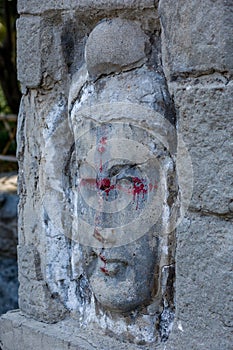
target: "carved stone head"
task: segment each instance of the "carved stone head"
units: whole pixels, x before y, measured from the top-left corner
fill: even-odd
[[[103,315],[111,319],[109,328],[113,333],[122,333],[114,329],[114,323],[122,321],[124,325],[131,324],[130,318],[134,314],[132,333],[137,333],[140,328],[140,322],[145,322],[146,335],[140,334],[139,339],[150,341],[156,339],[156,324],[159,324],[165,304],[173,316],[174,238],[172,230],[176,214],[177,189],[174,160],[176,145],[176,139],[173,127],[166,118],[171,108],[165,82],[162,74],[154,71],[145,64],[149,40],[137,24],[126,20],[116,19],[99,24],[90,35],[87,42],[85,52],[86,63],[73,78],[70,91],[69,104],[69,119],[75,142],[74,150],[75,156],[73,195],[74,210],[72,230],[72,239],[81,246],[83,271],[93,297],[96,317]],[[121,42],[117,41],[115,51],[109,51],[110,41],[114,41],[114,31],[117,37],[121,36]],[[130,48],[130,34],[140,48],[135,55]],[[101,33],[105,39],[103,43],[104,50],[94,51],[95,45],[100,44]]]

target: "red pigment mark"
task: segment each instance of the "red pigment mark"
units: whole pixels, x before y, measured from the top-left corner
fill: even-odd
[[[95,228],[94,230],[94,234],[93,235],[96,239],[102,243],[106,242],[105,241],[104,237],[100,234],[98,230]]]
[[[137,177],[133,177],[132,179],[133,183],[130,187],[130,188],[123,186],[119,184],[113,185],[111,185],[111,180],[110,178],[96,179],[89,178],[81,180],[80,184],[84,186],[87,185],[92,186],[100,190],[105,192],[107,196],[109,195],[110,191],[116,189],[122,192],[124,192],[130,195],[133,195],[133,199],[134,203],[136,200],[136,209],[138,209],[139,201],[141,195],[143,200],[144,196],[144,195],[158,188],[158,186],[156,182],[147,184],[145,184],[145,180]]]
[[[105,146],[107,143],[107,137],[102,137],[99,142],[98,152],[99,151],[101,153],[105,152],[106,149]]]
[[[111,180],[108,178],[102,178],[104,179],[97,180],[96,183],[97,188],[105,192],[108,197],[110,191],[114,189],[116,187],[113,185],[111,185]]]
[[[109,275],[109,272],[106,267],[107,261],[107,260],[100,252],[99,256],[101,260],[104,264],[104,266],[102,267],[100,267],[100,269],[105,275]]]
[[[85,186],[94,187],[105,192],[107,195],[108,196],[110,191],[114,189],[115,189],[116,186],[115,185],[111,185],[111,181],[109,178],[105,178],[98,180],[92,178],[81,179],[80,184],[81,186]],[[93,189],[94,191],[94,188]]]
[[[107,137],[102,137],[99,142],[99,145],[97,149],[100,154],[101,152],[101,155],[99,167],[99,171],[102,172],[103,170],[102,157],[102,153],[104,153],[106,149],[106,147],[105,147],[107,143]]]
[[[103,171],[102,159],[101,158],[100,163],[99,169],[100,173]]]
[[[104,274],[109,276],[109,271],[104,267],[100,267],[100,269]]]
[[[86,179],[81,179],[80,184],[81,186],[85,186],[89,185],[89,187],[95,186],[96,184],[96,180],[93,178],[84,178]]]
[[[149,190],[150,192],[153,191],[153,190],[158,188],[157,184],[155,181],[154,185],[151,183],[149,183]]]
[[[101,260],[102,261],[103,261],[106,266],[107,260],[105,257],[106,256],[103,256],[100,252],[99,256]]]
[[[141,179],[137,177],[134,177],[132,178],[133,182],[133,200],[137,199],[136,206],[136,211],[138,208],[139,201],[139,197],[141,194],[143,199],[144,197],[144,193],[145,195],[148,191],[143,182],[143,178],[141,181]]]

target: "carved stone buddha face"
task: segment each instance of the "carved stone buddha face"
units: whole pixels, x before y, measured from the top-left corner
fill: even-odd
[[[81,243],[84,269],[92,291],[99,304],[105,309],[120,312],[125,312],[150,304],[160,291],[160,272],[161,244],[163,225],[161,217],[164,210],[165,194],[164,190],[165,176],[161,168],[167,154],[160,142],[151,136],[146,129],[131,124],[119,123],[104,123],[100,125],[91,124],[89,130],[75,141],[77,170],[76,205],[77,224],[74,229],[76,233],[75,239]]]

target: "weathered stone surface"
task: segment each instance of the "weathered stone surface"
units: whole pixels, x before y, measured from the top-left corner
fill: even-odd
[[[165,320],[170,325],[173,320],[173,258],[174,236],[167,237],[165,230],[166,220],[159,220],[155,230],[155,222],[149,221],[153,228],[149,227],[142,239],[128,247],[113,248],[108,263],[114,273],[106,281],[106,285],[115,296],[104,302],[106,289],[104,283],[105,275],[99,254],[95,254],[98,261],[95,277],[97,281],[100,274],[102,279],[101,297],[97,288],[92,288],[88,279],[89,275],[84,268],[85,261],[84,254],[76,240],[77,233],[88,237],[87,229],[80,233],[76,231],[76,211],[82,214],[82,204],[74,198],[78,193],[79,174],[79,148],[75,156],[75,144],[78,139],[78,132],[83,132],[76,120],[75,108],[79,106],[80,98],[96,107],[107,100],[110,105],[114,102],[128,102],[135,103],[135,113],[124,106],[124,113],[127,129],[129,141],[139,144],[128,121],[145,123],[146,113],[150,114],[150,126],[161,138],[162,145],[157,146],[157,139],[148,138],[147,149],[152,159],[152,153],[166,163],[165,177],[163,181],[167,182],[167,174],[174,171],[174,167],[169,168],[170,153],[163,149],[169,146],[170,124],[166,119],[174,119],[174,115],[157,51],[158,41],[146,53],[156,58],[144,67],[136,67],[141,71],[122,73],[122,66],[139,61],[144,58],[145,40],[149,44],[139,25],[125,20],[116,19],[112,21],[116,33],[116,24],[140,33],[142,48],[139,52],[135,51],[131,57],[124,56],[124,62],[119,61],[119,52],[116,53],[120,77],[109,82],[102,79],[97,83],[84,80],[84,84],[92,84],[97,93],[83,95],[79,90],[82,86],[76,78],[80,72],[73,76],[72,91],[72,100],[67,111],[67,81],[60,79],[59,84],[47,86],[42,89],[32,89],[23,97],[19,117],[18,137],[19,181],[20,201],[19,206],[20,222],[19,273],[20,286],[19,293],[20,298],[19,307],[28,315],[46,322],[56,322],[67,314],[79,319],[79,327],[95,322],[119,337],[137,343],[154,342],[160,337],[157,325],[159,323],[168,337],[169,329],[164,328]],[[60,72],[63,68],[56,64],[53,72],[49,58],[50,54],[59,52],[59,40],[55,41],[58,45],[51,44],[46,51],[45,38],[54,38],[54,32],[59,33],[59,20],[57,16],[53,27],[51,18],[46,14],[41,32],[43,36],[42,45],[45,54],[43,58],[43,74]],[[138,214],[137,201],[142,209],[153,196],[146,196],[147,190],[136,195],[131,191],[131,206],[134,211],[124,216],[131,219]],[[134,163],[134,169],[128,175],[133,178],[141,177],[143,166],[137,163],[134,156],[129,165],[123,164],[125,171]],[[160,209],[164,212],[167,195],[163,190],[163,200],[157,201]],[[151,282],[147,283],[140,259],[144,255],[144,264],[148,269],[147,276]],[[132,310],[136,311],[132,325],[128,329],[129,314]],[[159,315],[162,314],[165,297],[168,317],[163,314],[160,321]],[[95,310],[107,306],[110,316]],[[143,127],[138,135],[144,142],[145,132]],[[147,165],[148,174],[158,174],[159,170],[154,171]],[[136,233],[143,235],[140,224],[136,226]],[[110,117],[119,118],[117,109],[114,115],[110,108]],[[131,277],[129,282],[126,277],[126,268]],[[93,148],[89,140],[86,150]],[[122,288],[115,288],[119,279]],[[135,262],[130,268],[131,255]],[[89,28],[84,25],[82,29],[88,32]],[[111,37],[112,46],[117,38]],[[74,119],[69,117],[74,109]],[[154,180],[149,184],[155,189]],[[89,217],[93,219],[92,212],[88,211]],[[156,122],[153,113],[160,118]],[[87,256],[87,260],[93,256],[92,252]],[[125,159],[124,151],[119,158]],[[170,266],[166,269],[162,268],[164,264]],[[139,178],[139,184],[146,186]],[[95,184],[93,190],[98,194]],[[151,114],[145,107],[151,108]],[[116,224],[110,217],[110,223]],[[141,314],[142,304],[145,310]],[[121,311],[128,311],[126,316]],[[147,255],[145,246],[149,247]],[[127,294],[124,285],[129,289]],[[74,66],[80,63],[74,61]],[[75,203],[80,203],[77,209]],[[143,215],[149,220],[149,215]],[[145,283],[139,280],[143,277]],[[100,116],[104,115],[104,108]],[[109,197],[114,195],[113,190]]]
[[[14,312],[9,312],[0,319],[0,324],[1,344],[2,350],[31,350],[33,345],[33,350],[82,350],[94,350],[98,349],[105,350],[137,350],[141,349],[146,350],[152,349],[149,347],[143,347],[118,341],[104,333],[94,328],[91,328],[86,331],[81,330],[77,328],[77,322],[70,320],[65,320],[56,324],[48,325],[34,320],[24,315],[19,311],[12,311]]]
[[[53,176],[53,162],[57,163],[55,171],[59,171],[59,166],[64,158],[64,153],[60,153],[62,160],[58,157],[54,157],[54,148],[58,143],[53,144],[55,134],[59,143],[62,143],[57,147],[65,152],[69,153],[71,145],[69,141],[70,135],[64,113],[66,106],[65,100],[60,92],[58,94],[59,106],[55,105],[50,99],[49,108],[47,104],[51,96],[49,93],[39,95],[38,100],[35,100],[35,94],[30,92],[22,101],[19,117],[18,140],[19,144],[18,151],[18,157],[20,162],[19,177],[19,190],[21,194],[21,199],[19,205],[19,233],[20,241],[19,254],[20,258],[19,271],[20,288],[19,289],[20,307],[28,314],[40,320],[47,322],[55,322],[64,317],[67,310],[60,301],[59,296],[54,291],[49,288],[46,274],[51,266],[50,258],[57,266],[62,262],[62,267],[65,262],[61,256],[57,256],[64,246],[64,242],[50,236],[46,237],[45,232],[49,220],[43,206],[41,189],[47,193],[53,208],[57,208],[57,201],[55,202],[48,187],[43,185],[47,180],[47,176],[51,178],[52,183],[59,189],[57,174]],[[47,240],[60,243],[59,247],[55,249],[53,244],[49,244],[45,250]],[[28,139],[28,147],[25,149],[22,141],[26,139],[28,134],[32,135]],[[49,154],[51,158],[48,165],[44,160]],[[31,109],[30,100],[35,102],[34,109]],[[56,276],[60,274],[56,268]],[[40,139],[40,142],[35,142],[35,139]],[[46,119],[41,118],[46,114]],[[35,130],[32,133],[28,130]],[[47,174],[48,166],[50,170]],[[59,259],[59,263],[54,261]],[[57,279],[64,278],[59,276]],[[69,148],[65,151],[65,147]]]
[[[119,18],[117,19],[108,20],[97,25],[90,34],[87,41],[85,49],[85,57],[88,70],[91,76],[97,77],[102,74],[107,74],[115,72],[118,72],[140,66],[145,62],[146,56],[146,44],[149,45],[149,41],[147,37],[140,28],[139,23],[125,20]]]
[[[206,77],[199,79],[186,81],[185,84],[173,84],[171,88],[174,92],[174,98],[178,114],[178,129],[182,136],[188,148],[192,160],[194,175],[193,193],[192,200],[190,204],[192,209],[215,215],[227,215],[232,218],[232,213],[229,208],[230,204],[233,199],[233,184],[232,173],[233,163],[231,154],[233,146],[233,120],[230,112],[233,102],[233,84],[219,74],[211,77]]]
[[[197,349],[204,350],[208,349],[215,350],[223,349],[228,350],[232,349],[232,319],[231,314],[232,306],[232,248],[233,244],[232,227],[232,221],[228,221],[217,217],[201,215],[198,213],[189,213],[178,228],[177,256],[176,305],[176,319],[174,327],[165,349],[174,350]]]
[[[22,87],[28,87],[33,88],[38,87],[40,83],[42,78],[42,68],[41,45],[41,18],[36,16],[31,17],[21,17],[17,22],[17,52],[18,52],[17,56],[18,78],[22,85]]]
[[[61,0],[55,1],[57,0],[47,1],[44,0],[39,3],[35,0],[18,0],[18,13],[28,13],[37,14],[42,13],[49,10],[68,10],[73,9],[89,11],[96,10],[102,10],[131,8],[141,8],[139,9],[148,8],[154,8],[156,1],[152,0],[142,0],[144,1],[136,0],[100,0],[102,1],[96,0],[66,0],[68,1]]]
[[[208,0],[204,1],[200,0],[194,0],[187,2],[184,0],[177,2],[170,0],[163,0],[159,2],[159,8],[161,17],[162,31],[162,46],[164,67],[168,76],[172,77],[176,77],[180,75],[189,73],[200,74],[200,72],[210,72],[211,70],[222,71],[233,71],[232,56],[232,39],[233,35],[232,2],[219,0],[215,1]]]
[[[25,62],[21,74],[22,87],[29,87],[22,100],[18,129],[20,242],[19,251],[20,307],[27,315],[10,313],[1,319],[3,350],[22,349],[112,349],[211,350],[230,350],[230,302],[231,288],[230,255],[233,199],[231,189],[232,119],[230,115],[232,83],[228,72],[232,68],[229,57],[231,36],[230,1],[180,1],[160,0],[162,36],[158,22],[157,1],[42,1],[21,1],[17,3],[23,15],[20,24],[19,50],[22,54],[19,63],[32,52],[31,66]],[[178,190],[185,191],[185,186],[180,186],[178,171],[177,139],[172,143],[169,136],[176,134],[176,128],[184,139],[193,162],[194,178],[193,197],[185,218],[177,230],[177,243],[174,234],[162,229],[171,229],[183,197],[177,195]],[[153,196],[148,194],[148,188],[155,189],[155,183],[145,182],[151,176],[143,176],[145,167],[148,173],[157,175],[165,189],[151,212],[147,209],[145,225],[156,216],[155,207],[162,207],[162,216],[147,236],[125,245],[114,246],[115,225],[120,237],[144,233],[145,224],[137,223],[142,219],[139,213]],[[123,215],[111,210],[117,199],[124,208]],[[138,154],[131,146],[129,140],[146,150]],[[98,243],[88,248],[84,245],[88,237]],[[121,231],[123,220],[133,219],[126,229]],[[156,157],[156,163],[147,163],[147,154]],[[109,24],[117,28],[110,37]],[[135,30],[130,29],[132,22],[140,23]],[[24,40],[33,46],[33,51],[20,40]],[[177,287],[174,311],[174,283]],[[46,325],[37,320],[59,323]],[[82,227],[78,224],[86,219]],[[141,30],[149,37],[149,42]]]
[[[38,320],[50,323],[56,322],[64,318],[66,313],[66,310],[57,296],[52,294],[48,287],[48,284],[43,279],[40,256],[38,252],[33,245],[28,246],[24,245],[18,247],[19,264],[20,268],[19,273],[19,280],[20,284],[19,291],[19,305],[22,311]]]

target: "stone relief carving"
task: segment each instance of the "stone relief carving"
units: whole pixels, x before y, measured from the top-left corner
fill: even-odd
[[[172,112],[170,106],[160,107],[166,93],[165,82],[162,74],[152,71],[144,65],[146,58],[146,52],[151,50],[148,38],[136,22],[116,18],[103,22],[96,26],[89,36],[85,49],[85,64],[72,80],[70,96],[70,124],[73,131],[75,143],[75,155],[76,183],[73,188],[74,213],[72,239],[80,245],[80,254],[73,252],[74,269],[82,263],[85,282],[91,293],[91,302],[82,315],[84,322],[95,322],[108,331],[120,336],[139,343],[155,341],[158,337],[159,331],[165,337],[169,334],[164,322],[171,323],[174,315],[173,285],[174,265],[173,249],[167,247],[174,244],[174,236],[167,237],[167,227],[171,218],[165,211],[169,209],[167,184],[169,175],[174,191],[170,206],[173,207],[177,194],[173,160],[170,152],[175,151],[175,138],[164,116]],[[147,106],[156,106],[153,111],[164,109],[162,116],[157,112],[157,120],[160,130],[155,127],[151,136],[149,126],[155,116],[139,105],[146,95],[148,99]],[[164,305],[168,309],[166,321],[161,321]],[[165,297],[168,284],[170,289],[170,295]],[[100,81],[95,80],[102,76]]]
[[[43,193],[44,224],[48,249],[46,267],[46,278],[52,294],[58,295],[65,307],[77,321],[80,327],[89,327],[95,325],[118,338],[141,344],[153,343],[159,339],[166,340],[171,329],[175,311],[174,300],[174,273],[175,225],[179,209],[179,198],[175,160],[177,145],[176,134],[173,125],[175,118],[173,106],[168,92],[159,57],[159,38],[143,31],[139,22],[125,19],[114,18],[101,21],[90,33],[85,46],[85,60],[77,72],[73,73],[69,91],[69,128],[66,121],[61,122],[55,133],[49,136],[47,148],[54,149],[53,144],[58,143],[58,134],[63,138],[62,145],[67,149],[65,162],[60,162],[60,170],[52,152],[47,158],[44,177],[56,178],[56,186],[45,180],[50,190]]]

